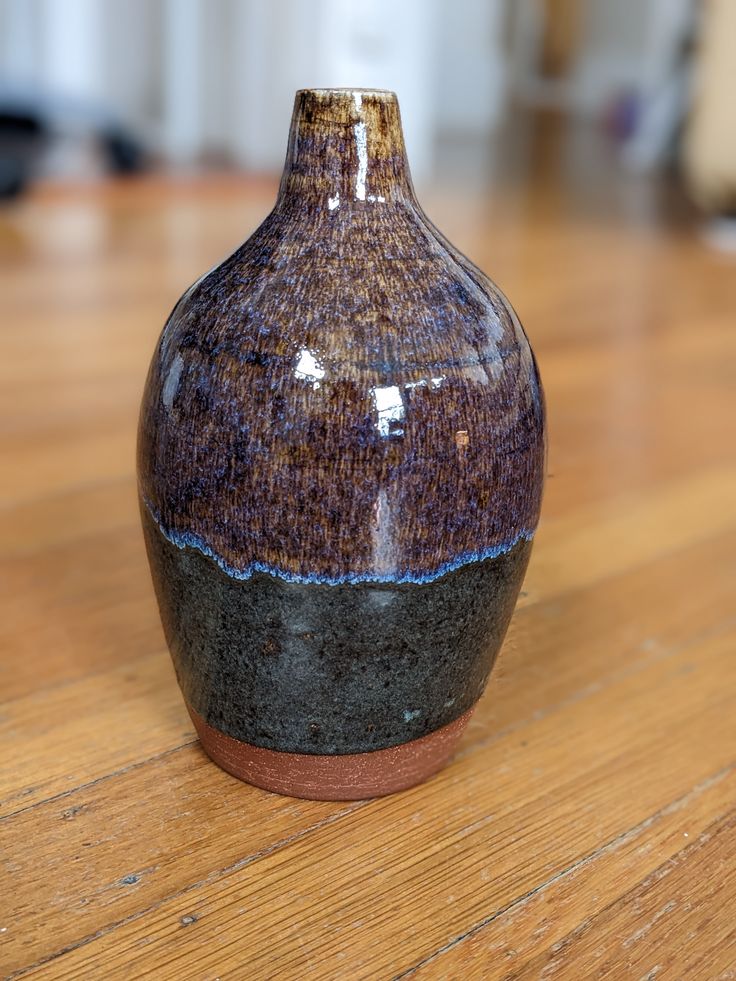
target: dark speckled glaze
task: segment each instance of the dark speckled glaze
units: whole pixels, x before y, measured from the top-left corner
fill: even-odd
[[[285,754],[363,754],[410,742],[453,722],[477,701],[504,635],[525,569],[540,507],[544,454],[543,397],[533,356],[518,320],[500,291],[437,233],[415,201],[404,153],[397,100],[390,92],[309,89],[297,94],[285,169],[276,206],[264,223],[231,257],[185,292],[170,317],[153,358],[142,406],[139,437],[139,486],[146,539],[166,633],[187,703],[209,726],[237,740]]]

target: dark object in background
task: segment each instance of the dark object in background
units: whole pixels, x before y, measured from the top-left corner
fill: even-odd
[[[107,161],[109,170],[114,174],[123,175],[137,173],[144,169],[145,163],[145,155],[141,145],[130,132],[123,127],[114,125],[110,125],[102,130],[99,135],[101,148]]]
[[[145,167],[146,157],[141,144],[127,128],[111,120],[107,114],[89,106],[37,97],[3,97],[0,93],[0,198],[12,198],[22,193],[43,167],[44,154],[53,147],[54,141],[69,134],[79,138],[93,137],[99,148],[101,167],[111,173],[118,175],[138,172]]]
[[[446,762],[484,687],[509,622],[528,560],[541,502],[544,450],[543,397],[533,356],[516,316],[498,289],[435,230],[415,201],[405,158],[396,96],[377,91],[309,90],[298,93],[280,194],[272,214],[241,248],[186,292],[169,319],[152,362],[142,405],[138,463],[143,525],[163,623],[183,693],[205,749],[224,769],[260,786],[298,796],[345,800],[389,793],[423,780]]]
[[[0,198],[11,198],[21,193],[30,179],[38,157],[44,146],[48,135],[45,125],[38,115],[20,109],[14,110],[9,107],[0,107]]]

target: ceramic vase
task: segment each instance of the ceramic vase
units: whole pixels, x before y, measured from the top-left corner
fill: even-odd
[[[170,316],[153,356],[141,410],[138,451],[140,503],[149,559],[166,636],[184,698],[205,751],[224,769],[250,783],[285,794],[318,799],[360,799],[401,790],[426,778],[447,762],[485,686],[517,600],[539,515],[544,465],[544,405],[536,364],[518,318],[498,288],[438,233],[415,200],[405,155],[397,98],[390,92],[332,89],[297,92],[281,186],[273,212],[235,253],[187,290]]]

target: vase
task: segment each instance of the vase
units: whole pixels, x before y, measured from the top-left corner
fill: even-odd
[[[543,396],[535,361],[519,320],[499,289],[439,234],[416,202],[406,160],[397,99],[392,92],[318,88],[297,92],[282,180],[274,210],[243,245],[186,291],[168,319],[153,357],[143,397],[138,447],[140,505],[147,549],[164,630],[188,710],[206,753],[229,773],[265,789],[309,799],[358,799],[399,791],[427,778],[447,762],[484,688],[510,619],[526,568],[540,509],[545,449]]]

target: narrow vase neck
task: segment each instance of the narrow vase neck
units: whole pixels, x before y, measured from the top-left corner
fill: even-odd
[[[333,211],[343,208],[407,202],[415,202],[404,145],[398,102],[394,94],[386,91],[339,89],[312,89],[297,91],[292,118],[287,155],[278,198],[279,206],[300,199],[315,207]]]

